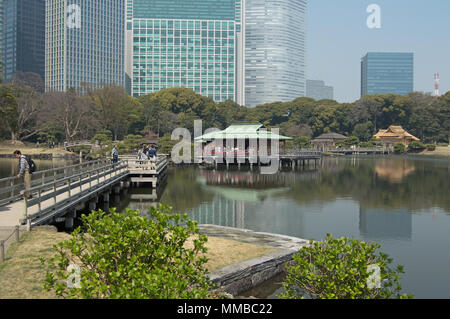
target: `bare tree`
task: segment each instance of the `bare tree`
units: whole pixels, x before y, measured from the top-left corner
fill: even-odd
[[[82,133],[82,129],[85,122],[89,120],[90,115],[92,115],[92,111],[91,104],[87,103],[85,99],[78,97],[76,90],[71,89],[66,92],[53,92],[45,95],[45,114],[51,117],[53,122],[62,126],[65,134],[66,141],[74,141],[75,138]]]
[[[10,85],[10,90],[17,102],[18,109],[17,128],[17,140],[24,140],[37,134],[45,128],[45,117],[40,117],[39,115],[42,109],[43,105],[42,95],[33,88],[29,86],[24,86]]]

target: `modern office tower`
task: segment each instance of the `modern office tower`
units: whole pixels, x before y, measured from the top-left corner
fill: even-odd
[[[0,63],[3,63],[3,45],[4,47],[3,38],[3,5],[4,0],[0,0]],[[0,69],[3,70],[3,64],[0,64]],[[3,78],[3,75],[1,71],[0,74],[0,78]]]
[[[288,101],[306,95],[306,14],[307,0],[245,0],[245,9],[246,39],[245,62],[245,83],[246,107],[253,107],[260,104],[278,101]]]
[[[26,72],[32,72],[38,74],[44,79],[45,59],[45,0],[1,0],[2,13],[1,19],[2,21],[1,50],[3,66],[3,77],[6,82],[11,80],[17,71]]]
[[[318,101],[318,100],[327,99],[333,100],[334,98],[334,88],[331,86],[326,86],[324,81],[318,80],[307,80],[306,83],[306,97],[312,98]]]
[[[172,0],[127,0],[126,46],[126,72],[131,93],[135,97],[172,87],[184,87],[189,88],[202,95],[210,97],[217,102],[233,100],[243,105],[243,67],[238,67],[244,52],[243,26],[241,22],[241,0],[192,0],[188,1]]]
[[[94,89],[102,87],[106,84],[113,84],[124,86],[124,44],[125,0],[108,0],[104,1],[82,0],[46,0],[46,32],[45,79],[46,91],[65,91],[71,88],[90,88]]]
[[[362,58],[361,65],[361,96],[377,94],[394,94],[405,95],[414,91],[414,53],[368,53]]]

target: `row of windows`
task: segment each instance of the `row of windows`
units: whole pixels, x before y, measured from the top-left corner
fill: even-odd
[[[185,29],[207,29],[219,29],[234,30],[235,25],[234,21],[203,21],[171,20],[166,20],[138,19],[133,20],[133,28],[152,28]]]

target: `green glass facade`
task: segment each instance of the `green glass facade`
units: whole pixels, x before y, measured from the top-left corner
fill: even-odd
[[[236,79],[237,31],[240,21],[239,8],[236,4],[236,0],[207,0],[197,1],[153,0],[147,1],[135,0],[127,2],[127,33],[128,51],[132,51],[131,61],[128,65],[131,83],[131,94],[136,97],[171,87],[184,87],[189,88],[202,95],[213,98],[217,102],[228,100],[236,100]]]

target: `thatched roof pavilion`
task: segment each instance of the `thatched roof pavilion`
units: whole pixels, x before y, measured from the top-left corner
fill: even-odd
[[[376,135],[375,133],[374,138],[379,139],[384,143],[387,144],[403,143],[406,146],[408,146],[410,142],[415,141],[420,141],[420,139],[416,137],[404,130],[402,126],[391,125],[388,129],[382,130],[380,130]]]

